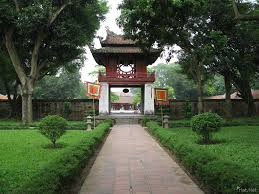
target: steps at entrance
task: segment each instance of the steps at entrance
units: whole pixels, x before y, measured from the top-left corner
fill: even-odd
[[[115,118],[116,124],[138,124],[139,122],[139,118],[133,118],[127,117],[129,118]]]
[[[97,120],[101,120],[104,119],[109,118],[113,119],[116,123],[117,124],[138,124],[140,119],[144,117],[144,115],[136,114],[112,114],[104,116],[99,116],[98,115]]]

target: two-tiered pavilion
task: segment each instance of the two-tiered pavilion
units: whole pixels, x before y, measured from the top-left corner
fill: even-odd
[[[146,114],[154,114],[154,91],[153,84],[155,80],[155,72],[147,72],[147,66],[152,64],[160,56],[161,50],[156,49],[152,48],[145,52],[136,45],[136,42],[126,38],[122,35],[118,35],[112,32],[108,32],[108,34],[105,40],[101,41],[102,48],[98,49],[92,49],[92,53],[94,58],[99,65],[103,65],[107,71],[105,73],[99,72],[99,76],[98,79],[102,86],[101,94],[99,102],[99,114],[104,115],[110,114],[111,105],[110,100],[110,89],[113,87],[118,87],[133,88],[140,87],[142,91],[141,113]]]

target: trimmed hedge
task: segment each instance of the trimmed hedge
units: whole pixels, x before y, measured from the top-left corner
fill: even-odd
[[[200,184],[210,191],[212,193],[231,193],[235,194],[239,192],[238,188],[249,189],[259,189],[259,173],[255,173],[256,169],[251,169],[249,165],[247,168],[242,167],[234,163],[224,160],[224,155],[217,154],[216,150],[218,145],[213,145],[210,147],[203,147],[209,145],[199,145],[194,142],[189,141],[196,138],[189,138],[194,136],[193,135],[190,128],[187,134],[186,132],[187,129],[164,129],[155,122],[152,121],[147,123],[147,126],[151,134],[157,138],[162,144],[175,154],[178,159],[190,173],[196,177]],[[242,156],[238,159],[242,160]],[[232,144],[230,147],[236,145]],[[243,154],[241,153],[234,153],[237,154]]]
[[[227,126],[259,126],[259,117],[253,117],[249,118],[234,118],[230,120],[226,120],[223,124],[222,126],[226,127]],[[173,119],[169,122],[170,128],[188,127],[191,127],[191,120],[189,119],[176,120]]]
[[[39,127],[39,122],[35,122],[29,126],[23,125],[20,121],[10,120],[11,121],[6,120],[4,121],[0,120],[0,130],[21,130],[34,129],[38,129]],[[84,130],[86,129],[86,125],[85,122],[79,121],[68,121],[67,131],[68,130]]]
[[[26,184],[17,189],[14,193],[24,193],[28,194],[41,193],[48,193],[48,194],[61,192],[59,191],[62,190],[62,187],[70,183],[76,176],[80,174],[81,171],[85,166],[88,161],[92,156],[96,148],[102,141],[105,135],[108,131],[112,124],[110,121],[107,120],[97,126],[93,131],[89,132],[89,137],[85,139],[65,153],[57,160],[51,162],[43,169],[36,174],[34,178],[30,179],[30,181]]]
[[[207,113],[202,113],[194,116],[191,120],[191,122],[192,130],[197,133],[201,137],[201,141],[204,143],[211,143],[212,141],[212,134],[220,130],[221,126],[222,126],[223,120],[218,114],[210,112],[205,112]]]

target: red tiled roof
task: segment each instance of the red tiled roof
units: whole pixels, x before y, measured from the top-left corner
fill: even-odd
[[[102,46],[109,45],[135,45],[136,41],[134,41],[130,39],[125,38],[123,35],[118,35],[114,33],[110,33],[112,32],[108,33],[108,34],[105,40],[101,41]]]
[[[8,100],[8,97],[0,94],[0,99],[1,101],[6,100]]]
[[[225,99],[225,95],[219,95],[215,96],[206,97],[203,99]]]

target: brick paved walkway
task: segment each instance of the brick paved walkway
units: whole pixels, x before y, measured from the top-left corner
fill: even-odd
[[[81,189],[80,194],[160,194],[199,194],[203,193],[167,153],[150,136],[140,125],[130,125],[126,124],[124,125],[115,125],[109,135]]]

